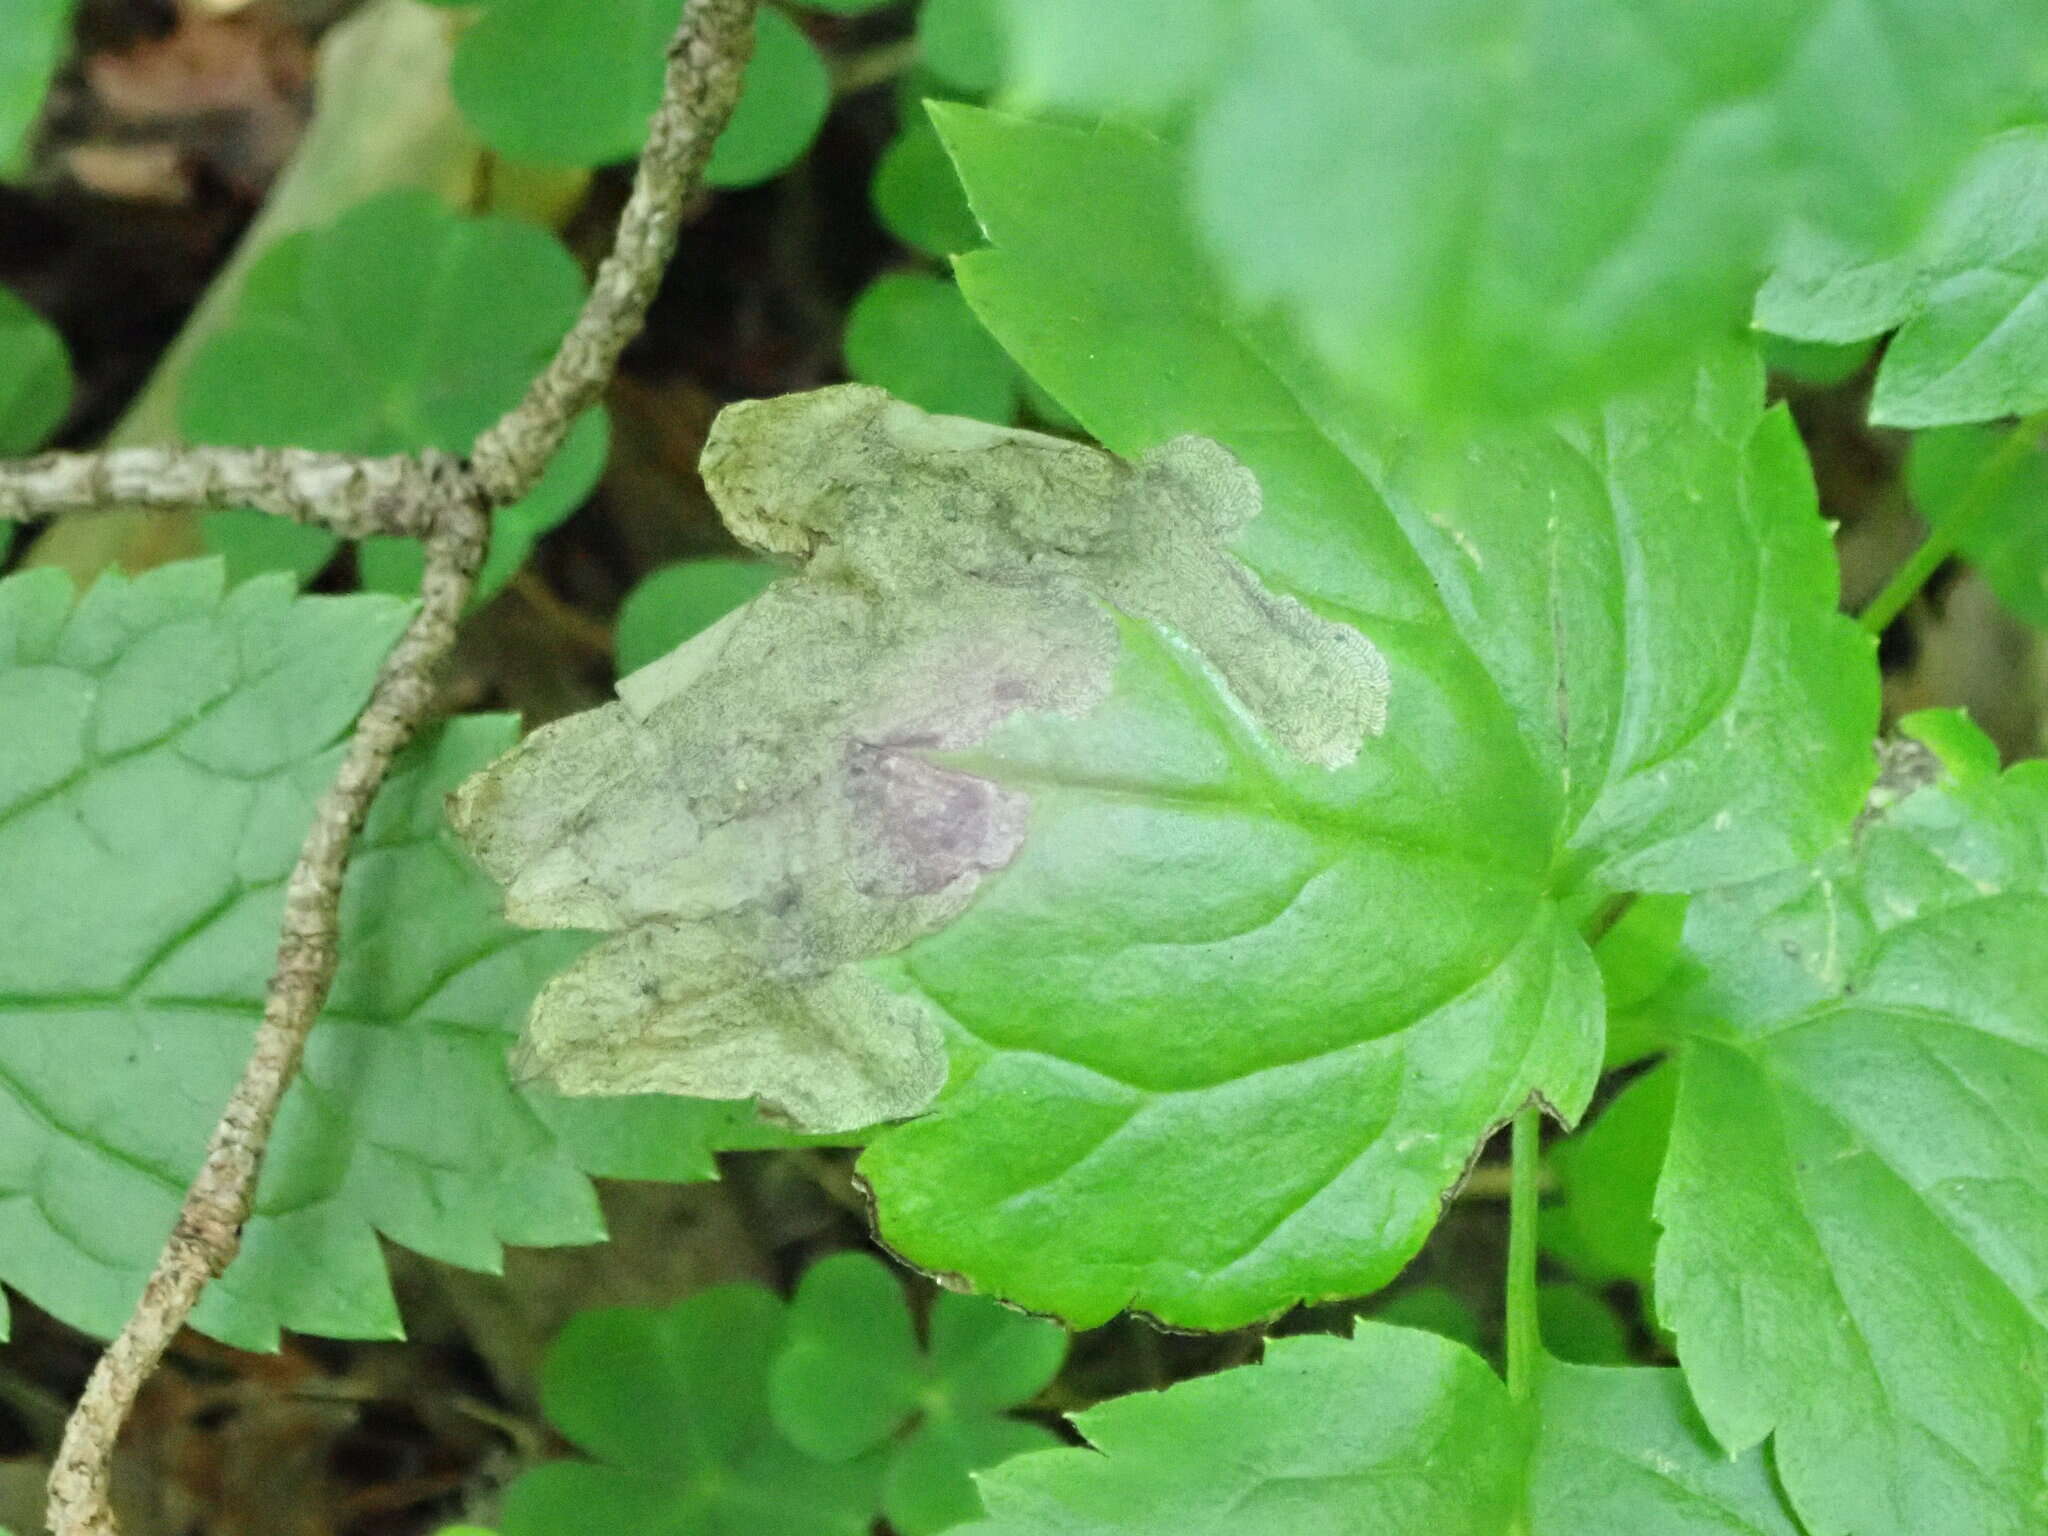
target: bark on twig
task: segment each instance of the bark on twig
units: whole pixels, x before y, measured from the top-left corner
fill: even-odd
[[[277,957],[254,1047],[136,1310],[99,1361],[68,1423],[49,1482],[48,1522],[57,1536],[117,1536],[109,1495],[114,1445],[139,1392],[212,1280],[236,1257],[273,1125],[331,985],[339,957],[339,905],[350,851],[392,762],[424,721],[487,543],[490,512],[529,492],[580,413],[595,401],[643,319],[674,245],[682,211],[734,106],[751,44],[755,0],[688,0],[669,58],[664,98],[615,241],[579,320],[519,406],[479,438],[469,464],[432,454],[364,460],[295,450],[128,449],[0,463],[0,522],[117,506],[186,507],[251,506],[352,537],[406,533],[424,537],[427,559],[419,611],[384,663],[335,780],[323,796],[287,888]]]
[[[355,539],[381,535],[422,536],[435,526],[447,504],[474,500],[476,488],[458,459],[435,453],[373,458],[288,449],[137,447],[86,453],[60,453],[0,464],[0,521],[29,521],[52,516],[136,508],[214,510],[248,507]]]

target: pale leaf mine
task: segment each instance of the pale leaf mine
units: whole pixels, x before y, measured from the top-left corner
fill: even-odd
[[[1020,849],[1030,810],[1023,794],[929,759],[980,742],[1015,711],[1086,712],[1107,694],[1119,644],[1110,609],[1167,627],[1204,657],[1240,705],[1286,751],[1314,765],[1341,766],[1384,724],[1388,677],[1382,656],[1358,634],[1266,589],[1226,548],[1259,508],[1255,478],[1212,441],[1181,437],[1134,463],[1062,439],[923,413],[871,387],[847,386],[727,408],[703,453],[704,480],[737,537],[799,566],[742,609],[618,685],[619,702],[544,727],[451,796],[451,816],[523,925],[610,933],[538,996],[518,1064],[570,1094],[680,1093],[715,1098],[758,1097],[767,1112],[805,1130],[838,1131],[920,1112],[942,1086],[945,1064],[938,1022],[926,1001],[886,989],[861,964],[945,926]]]

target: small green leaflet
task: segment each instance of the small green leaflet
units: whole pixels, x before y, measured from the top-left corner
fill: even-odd
[[[949,1015],[951,1082],[931,1116],[882,1134],[863,1159],[887,1242],[913,1261],[1086,1327],[1132,1305],[1183,1326],[1231,1327],[1305,1299],[1360,1295],[1386,1282],[1421,1243],[1479,1140],[1534,1092],[1576,1117],[1601,1066],[1600,984],[1580,932],[1616,889],[1699,889],[1809,856],[1853,816],[1868,782],[1877,690],[1870,646],[1833,612],[1837,577],[1796,436],[1782,412],[1763,412],[1754,360],[1724,357],[1685,382],[1552,431],[1494,435],[1452,450],[1405,442],[1354,413],[1274,327],[1234,321],[1179,227],[1171,151],[1127,129],[1071,130],[950,106],[937,113],[993,247],[960,260],[963,290],[1008,349],[1105,444],[1131,455],[1187,430],[1217,437],[1258,474],[1266,505],[1237,548],[1267,584],[1363,631],[1393,667],[1388,731],[1335,773],[1284,760],[1168,633],[1130,624],[1113,696],[1088,719],[1016,722],[961,763],[1032,798],[1024,850],[955,923],[896,958],[893,974]]]
[[[1583,1132],[1557,1145],[1551,1160],[1563,1202],[1546,1216],[1542,1237],[1546,1249],[1583,1277],[1597,1283],[1627,1279],[1648,1294],[1657,1235],[1651,1216],[1653,1196],[1668,1139],[1677,1084],[1676,1070],[1668,1064],[1660,1064],[1628,1084]]]
[[[880,276],[861,294],[848,315],[844,346],[848,373],[855,379],[878,386],[930,412],[1005,424],[1015,419],[1020,393],[1019,371],[962,298],[953,281],[924,273],[898,272]]]
[[[1000,83],[1005,72],[1006,29],[1001,0],[922,0],[917,17],[917,34],[922,64],[950,87],[977,95],[988,93]]]
[[[1534,1536],[1797,1536],[1758,1453],[1730,1463],[1699,1427],[1676,1371],[1577,1367],[1544,1360],[1532,1405],[1521,1410],[1477,1355],[1435,1334],[1363,1322],[1350,1340],[1312,1334],[1271,1340],[1263,1362],[1109,1402],[1074,1417],[1092,1449],[1025,1455],[981,1477],[989,1519],[964,1529],[962,1536],[1484,1536],[1519,1528]]]
[[[665,1311],[617,1308],[585,1312],[570,1321],[550,1350],[542,1372],[542,1406],[566,1437],[598,1460],[553,1461],[523,1473],[507,1491],[500,1526],[503,1536],[555,1536],[582,1530],[669,1536],[868,1536],[878,1510],[883,1469],[880,1456],[829,1462],[807,1455],[774,1428],[768,1404],[769,1371],[786,1338],[785,1304],[763,1288],[736,1284],[700,1292]]]
[[[846,1253],[822,1260],[807,1271],[791,1305],[786,1342],[770,1373],[770,1411],[781,1433],[813,1456],[842,1463],[884,1446],[883,1511],[897,1536],[928,1536],[981,1513],[969,1474],[1019,1453],[1057,1446],[1060,1440],[1042,1427],[1006,1414],[1042,1391],[1057,1375],[1066,1351],[1065,1333],[1054,1324],[1014,1313],[987,1299],[940,1291],[930,1311],[927,1349],[919,1350],[900,1282],[885,1265],[865,1253]]]
[[[1440,1285],[1424,1285],[1404,1289],[1377,1300],[1371,1312],[1372,1321],[1436,1333],[1463,1345],[1476,1353],[1480,1350],[1483,1331],[1479,1318],[1469,1303],[1448,1288]]]
[[[0,456],[20,456],[38,448],[63,418],[70,405],[73,382],[68,356],[62,340],[53,328],[11,292],[0,287]],[[0,521],[0,557],[4,557],[13,537],[13,523]]]
[[[724,1286],[695,1295],[665,1311],[619,1308],[583,1313],[567,1326],[550,1351],[543,1373],[542,1404],[563,1433],[600,1460],[554,1462],[525,1473],[507,1493],[503,1536],[551,1536],[572,1529],[762,1536],[842,1532],[863,1536],[881,1514],[899,1536],[930,1536],[981,1513],[969,1475],[1013,1455],[1061,1443],[1050,1431],[1004,1412],[1038,1394],[1057,1373],[1067,1346],[1062,1330],[978,1298],[941,1294],[930,1312],[928,1349],[919,1350],[900,1279],[871,1254],[842,1252],[810,1267],[789,1307],[757,1286]]]
[[[54,71],[70,49],[70,27],[77,0],[10,0],[7,15],[7,39],[0,51],[0,173],[15,168],[26,137],[40,113]]]
[[[180,428],[190,441],[376,454],[432,448],[458,454],[518,399],[577,315],[585,285],[572,256],[546,232],[505,218],[470,219],[456,215],[425,194],[401,190],[360,204],[330,226],[280,240],[252,269],[236,319],[197,353],[179,397]],[[541,534],[567,517],[593,487],[605,460],[609,429],[601,408],[582,417],[532,493],[496,515],[491,553],[478,579],[478,598],[490,595],[516,572]],[[307,578],[325,564],[338,543],[332,534],[249,511],[207,517],[204,534],[236,578],[280,568]],[[359,550],[363,585],[403,595],[417,590],[421,556],[410,540],[370,539]]]
[[[489,0],[484,14],[459,42],[452,68],[453,91],[464,112],[490,147],[515,159],[544,165],[593,166],[627,160],[638,153],[661,96],[666,50],[682,16],[682,0]],[[712,186],[743,186],[767,179],[793,164],[807,150],[830,105],[831,86],[823,61],[795,22],[780,10],[764,6],[757,15],[753,53],[736,113],[715,147],[706,175]]]
[[[69,359],[62,339],[51,326],[10,291],[0,287],[0,455],[17,456],[36,450],[59,424],[70,406],[73,382]]]
[[[980,244],[980,235],[948,155],[920,107],[879,159],[870,191],[877,217],[901,241],[932,256],[946,257]]]
[[[2048,125],[2013,129],[1983,145],[1915,243],[1903,254],[1872,260],[1853,245],[1807,230],[1792,241],[1756,304],[1756,324],[1784,335],[1819,341],[1852,343],[1898,328],[1880,366],[1871,406],[1872,421],[1889,426],[1926,427],[1981,421],[2048,410],[2048,316],[2043,315],[2038,294],[2048,278]]]
[[[658,659],[760,593],[779,572],[777,567],[763,560],[716,557],[671,564],[651,573],[636,585],[623,604],[615,627],[615,655],[618,674],[624,676]]]
[[[78,604],[64,575],[44,569],[0,581],[0,811],[0,932],[0,1230],[0,1277],[67,1322],[105,1335],[128,1315],[248,1049],[274,953],[282,885],[379,661],[408,615],[391,597],[300,598],[276,575],[225,592],[218,561],[103,578]],[[510,1082],[503,1056],[537,984],[582,948],[578,936],[520,934],[497,919],[495,894],[460,854],[441,817],[444,793],[514,737],[508,717],[458,720],[413,750],[378,800],[347,878],[340,973],[276,1132],[241,1258],[200,1302],[197,1326],[243,1348],[274,1348],[280,1327],[354,1338],[399,1333],[377,1234],[454,1264],[495,1270],[503,1243],[591,1242],[603,1236],[594,1200],[570,1148],[589,1143],[588,1166],[679,1178],[710,1177],[709,1140],[735,1121],[734,1110],[681,1100],[626,1101],[609,1122],[606,1106],[538,1107]]]
[[[1694,899],[1686,942],[1706,973],[1674,1011],[1688,1031],[1671,1144],[1656,1197],[1658,1305],[1708,1424],[1731,1451],[1773,1436],[1773,1460],[1793,1503],[1813,1530],[1904,1536],[1939,1530],[2015,1536],[2048,1528],[2048,1387],[2048,949],[2048,764],[2027,762],[1998,777],[1988,741],[1951,716],[1935,732],[1956,777],[1877,811],[1853,841],[1804,869]]]

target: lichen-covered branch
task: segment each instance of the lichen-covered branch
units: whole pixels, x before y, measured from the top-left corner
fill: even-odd
[[[443,507],[476,497],[469,476],[458,459],[438,453],[369,458],[293,449],[153,446],[52,454],[0,464],[0,521],[30,521],[59,515],[135,508],[213,510],[249,507],[356,539],[380,535],[422,535],[435,526]]]
[[[669,50],[665,89],[612,250],[599,268],[584,309],[549,366],[532,383],[521,403],[479,437],[470,455],[473,470],[494,501],[503,505],[526,495],[557,450],[577,416],[597,400],[627,344],[637,334],[674,249],[685,206],[698,187],[714,143],[737,102],[745,66],[752,52],[755,0],[688,0],[679,30]]]
[[[583,314],[525,400],[479,440],[471,464],[432,454],[365,460],[293,450],[121,449],[0,464],[0,519],[16,520],[116,506],[177,507],[251,506],[353,537],[393,533],[423,536],[427,555],[420,610],[385,662],[333,783],[323,796],[287,888],[276,962],[254,1047],[135,1312],[100,1360],[67,1425],[49,1483],[48,1523],[57,1536],[118,1536],[109,1496],[114,1445],[140,1390],[211,1282],[238,1253],[270,1134],[338,967],[340,892],[353,843],[392,762],[432,710],[437,674],[450,649],[488,540],[489,513],[530,491],[580,412],[595,401],[642,321],[674,244],[682,210],[736,101],[751,43],[754,0],[689,0],[670,54],[664,97],[631,199]]]
[[[450,650],[485,548],[487,524],[480,504],[446,505],[427,542],[420,609],[386,660],[335,779],[322,797],[287,885],[278,951],[255,1044],[134,1315],[102,1355],[68,1423],[50,1479],[49,1523],[58,1536],[114,1536],[117,1528],[108,1499],[113,1446],[137,1395],[211,1280],[223,1273],[237,1254],[272,1127],[337,969],[340,894],[352,846],[390,766],[431,710],[439,667]]]

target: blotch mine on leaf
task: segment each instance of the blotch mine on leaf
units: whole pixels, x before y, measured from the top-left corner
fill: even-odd
[[[1215,442],[1180,437],[1134,463],[1062,439],[926,414],[871,387],[846,386],[729,407],[714,425],[701,467],[731,529],[751,546],[801,563],[750,603],[618,684],[619,702],[542,728],[450,797],[453,823],[505,892],[513,922],[612,933],[541,992],[521,1050],[522,1066],[571,1094],[666,1092],[759,1099],[766,1111],[807,1131],[840,1131],[921,1112],[943,1084],[945,1064],[936,1011],[921,997],[893,992],[860,967],[948,924],[1023,844],[1029,808],[1023,794],[934,758],[979,743],[1020,710],[1082,715],[1106,696],[1119,650],[1113,610],[1170,628],[1202,654],[1247,713],[1288,752],[1325,767],[1346,764],[1386,720],[1386,663],[1364,637],[1264,588],[1225,546],[1259,510],[1256,480]]]

